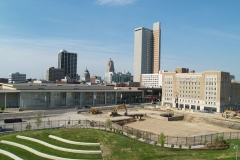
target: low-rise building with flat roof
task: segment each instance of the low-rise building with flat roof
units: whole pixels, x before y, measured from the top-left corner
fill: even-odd
[[[0,83],[0,106],[6,106],[6,108],[33,109],[39,109],[62,108],[68,108],[87,105],[92,106],[97,106],[112,105],[119,104],[123,102],[130,103],[135,103],[139,98],[143,97],[143,91],[135,90],[117,90],[112,86],[97,86],[99,85],[92,86],[80,84],[33,84],[35,83],[27,84],[29,83],[21,84],[6,84]]]

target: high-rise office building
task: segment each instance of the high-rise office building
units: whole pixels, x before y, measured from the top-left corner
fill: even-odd
[[[73,80],[78,80],[77,69],[77,53],[71,53],[65,50],[61,50],[58,54],[58,68],[60,69],[64,69],[65,73],[64,71],[64,76],[68,76]]]
[[[11,73],[7,76],[9,76],[8,81],[8,83],[26,83],[26,74],[21,74],[18,72],[14,73]]]
[[[64,69],[60,69],[52,67],[51,67],[47,69],[46,72],[46,80],[49,81],[54,81],[59,80],[59,82],[62,78],[63,80],[65,75],[64,74],[65,70]]]
[[[111,59],[110,57],[110,59],[107,63],[106,72],[104,73],[115,72],[114,63]]]
[[[161,31],[160,22],[157,22],[153,24],[153,30],[142,27],[138,28],[135,29],[134,44],[134,78],[134,82],[140,82],[140,75],[143,74],[147,74],[158,73],[160,69],[161,43]]]

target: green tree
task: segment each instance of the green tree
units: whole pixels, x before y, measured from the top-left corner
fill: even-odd
[[[111,131],[112,127],[112,121],[109,119],[107,119],[105,123],[106,127],[110,129]]]
[[[0,108],[2,112],[5,108],[5,106],[2,106]]]
[[[48,118],[47,125],[50,126],[51,122],[49,118],[48,116]]]
[[[40,112],[38,112],[37,115],[35,123],[37,126],[37,130],[38,128],[42,123],[42,116]]]
[[[159,136],[159,142],[161,146],[161,148],[163,148],[165,143],[165,138],[166,138],[164,134],[165,133],[161,133]]]

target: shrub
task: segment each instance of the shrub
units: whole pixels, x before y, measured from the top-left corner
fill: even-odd
[[[26,130],[30,130],[32,126],[31,125],[29,122],[26,127]]]
[[[189,151],[191,148],[191,144],[189,144],[188,147]]]
[[[2,112],[5,108],[5,106],[2,106],[0,108]]]
[[[174,148],[174,144],[171,144],[171,148]]]
[[[78,120],[78,124],[81,124],[81,120]]]
[[[90,123],[90,126],[94,127],[94,125],[95,121],[93,119]]]
[[[182,145],[180,143],[179,145],[179,149],[182,149]]]
[[[128,130],[127,133],[132,135],[133,134],[132,130]]]
[[[205,139],[204,142],[204,144],[207,144],[208,142],[209,141]]]
[[[138,139],[142,137],[142,133],[139,131],[137,131],[136,134],[136,138]]]
[[[144,137],[143,135],[144,139],[149,140],[150,138],[149,137],[149,133],[145,133]]]
[[[157,144],[156,140],[154,143],[155,147]]]
[[[223,141],[224,140],[224,136],[222,135],[223,136],[219,136],[219,141]]]
[[[68,125],[70,125],[70,117],[68,120]]]
[[[217,135],[214,140],[215,146],[219,141],[219,137]]]

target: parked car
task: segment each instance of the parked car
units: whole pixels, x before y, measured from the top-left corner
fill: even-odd
[[[81,107],[77,107],[78,112],[77,110],[77,112],[78,114],[82,112],[86,112],[92,107],[88,106],[84,106],[84,107],[79,108]]]

